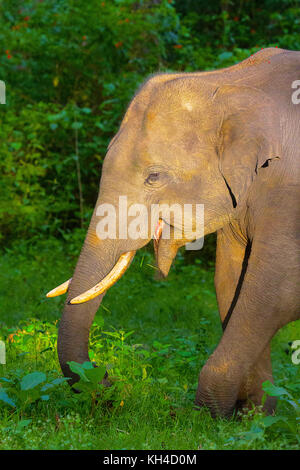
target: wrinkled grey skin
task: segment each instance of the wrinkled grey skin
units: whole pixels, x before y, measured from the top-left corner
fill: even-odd
[[[217,71],[187,74],[162,74],[151,77],[138,92],[129,106],[118,133],[110,144],[103,166],[99,196],[95,207],[104,202],[117,204],[119,195],[127,195],[129,203],[143,203],[150,207],[150,203],[201,203],[205,205],[205,234],[217,231],[217,254],[215,283],[221,319],[224,323],[224,333],[220,342],[200,373],[196,402],[199,406],[206,405],[213,415],[230,416],[234,410],[249,403],[260,404],[263,393],[261,387],[263,381],[272,379],[270,352],[270,342],[275,333],[284,325],[299,318],[300,310],[300,106],[292,103],[292,82],[300,79],[300,53],[271,48],[259,52],[236,66]],[[74,381],[78,378],[68,369],[67,361],[87,362],[89,330],[102,296],[81,305],[69,305],[68,301],[95,285],[110,271],[121,254],[144,246],[150,240],[99,240],[95,232],[98,219],[94,212],[83,248],[73,276],[59,329],[58,353],[62,371]],[[157,262],[162,273],[166,276],[178,249],[186,240],[161,240],[157,252]],[[265,404],[265,409],[272,413],[275,403],[270,397]]]

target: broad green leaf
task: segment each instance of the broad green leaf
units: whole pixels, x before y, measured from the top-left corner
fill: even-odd
[[[42,372],[34,372],[27,375],[22,378],[20,386],[22,391],[30,390],[37,386],[46,381],[46,375]]]
[[[81,379],[81,380],[73,385],[73,388],[81,392],[90,392],[94,389],[94,385],[91,383],[93,382],[85,381]]]
[[[13,407],[16,407],[16,405],[12,399],[10,398],[9,397],[5,391],[6,390],[1,390],[0,393],[0,401],[1,401]]]
[[[82,365],[85,370],[93,369],[94,368],[93,364],[89,361],[87,361],[82,364]]]
[[[88,361],[82,364],[78,363],[74,361],[69,361],[68,364],[72,372],[76,373],[80,378],[86,382],[88,382],[88,379],[85,372],[93,367],[92,363]]]
[[[12,380],[10,380],[4,377],[0,377],[0,382],[13,383]]]
[[[251,431],[246,432],[242,437],[245,441],[253,441],[257,439],[263,435],[263,429],[256,425],[253,425],[250,430]]]
[[[269,427],[276,423],[281,421],[286,422],[287,420],[287,418],[282,416],[268,416],[264,418],[263,417],[262,422],[265,427]]]
[[[262,384],[262,389],[270,396],[283,396],[285,395],[291,397],[291,396],[288,391],[284,388],[282,387],[278,387],[273,384],[269,381],[267,381]]]
[[[41,391],[45,391],[51,388],[59,385],[67,381],[68,379],[69,378],[61,377],[56,379],[55,379],[50,383],[45,384],[41,389]]]
[[[94,368],[86,371],[86,375],[90,381],[94,384],[96,384],[102,381],[104,377],[106,370],[106,368],[102,366],[98,367],[92,367]]]
[[[69,378],[67,377],[60,377],[55,379],[50,383],[54,385],[59,385],[69,380]]]
[[[82,364],[80,364],[74,361],[69,361],[68,364],[70,368],[70,370],[79,376],[83,381],[88,382],[88,380],[85,374],[84,368],[83,368]]]

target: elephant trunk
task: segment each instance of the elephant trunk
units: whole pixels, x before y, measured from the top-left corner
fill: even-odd
[[[48,293],[48,297],[59,295],[69,290],[58,332],[58,354],[60,365],[65,376],[70,377],[70,386],[78,380],[78,376],[71,372],[67,362],[74,361],[80,363],[89,361],[88,349],[89,333],[94,317],[99,307],[106,290],[118,280],[130,264],[136,251],[148,243],[150,239],[109,239],[101,240],[97,235],[97,203],[91,222],[73,277],[68,281]],[[177,243],[170,244],[170,240],[162,240],[161,236],[165,225],[159,220],[154,233],[157,261],[161,272],[166,276],[178,248]]]
[[[109,274],[113,269],[120,255],[123,252],[118,241],[108,239],[101,241],[96,234],[96,218],[94,213],[73,277],[69,285],[68,294],[59,328],[58,337],[58,354],[60,365],[65,376],[70,377],[70,383],[71,385],[78,381],[78,376],[70,371],[68,362],[73,361],[81,363],[89,361],[88,349],[89,333],[94,317],[99,307],[105,292],[101,294],[85,303],[71,304],[71,300],[92,288]]]

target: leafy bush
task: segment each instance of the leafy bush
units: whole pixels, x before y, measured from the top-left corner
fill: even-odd
[[[241,432],[227,440],[227,446],[232,445],[239,449],[251,449],[260,442],[261,443],[267,439],[282,438],[286,440],[292,445],[299,445],[300,441],[299,430],[300,432],[300,400],[296,395],[300,390],[300,382],[298,381],[286,384],[285,387],[278,387],[269,381],[265,381],[262,387],[265,392],[265,396],[277,397],[278,401],[277,407],[281,410],[274,415],[265,416],[261,413],[257,414],[257,410],[250,411],[247,416],[253,418],[253,423],[249,430]]]
[[[68,380],[64,377],[60,377],[47,381],[47,375],[43,372],[36,371],[22,376],[22,371],[17,370],[14,375],[10,373],[10,378],[4,377],[0,377],[0,403],[21,410],[25,409],[29,405],[39,400],[48,401],[49,399],[49,391],[52,391],[56,387]]]
[[[0,38],[2,46],[0,66],[0,78],[7,83],[7,105],[0,107],[0,151],[1,155],[0,198],[0,243],[6,246],[15,239],[66,234],[80,225],[86,227],[96,198],[103,159],[109,141],[117,129],[127,106],[138,85],[150,74],[157,71],[176,70],[190,71],[223,67],[244,59],[261,47],[271,44],[296,49],[300,47],[298,32],[300,9],[291,1],[269,0],[263,10],[258,2],[227,1],[213,4],[202,1],[142,0],[86,1],[82,0],[40,1],[3,0],[0,6]]]

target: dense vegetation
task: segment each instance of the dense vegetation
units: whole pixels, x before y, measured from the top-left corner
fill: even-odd
[[[92,0],[63,0],[33,1],[3,0],[0,4],[0,42],[1,46],[0,77],[7,85],[7,106],[1,106],[0,147],[0,213],[1,243],[5,245],[20,237],[62,236],[77,227],[87,224],[96,198],[102,162],[105,155],[107,144],[117,129],[127,106],[137,87],[150,74],[158,71],[175,70],[189,71],[213,69],[240,61],[259,49],[271,45],[291,49],[300,49],[299,22],[300,2],[272,0],[261,2],[228,1],[212,2],[193,0],[186,1],[150,0],[141,1],[127,0],[106,1]]]
[[[24,244],[3,256],[0,262],[0,333],[7,343],[7,365],[0,368],[0,448],[11,449],[232,449],[294,449],[299,447],[299,397],[300,393],[299,366],[292,364],[289,342],[299,339],[299,322],[286,326],[273,340],[273,355],[276,388],[267,390],[280,396],[276,417],[267,417],[251,411],[241,420],[213,420],[206,410],[196,411],[193,406],[199,371],[220,339],[221,330],[213,287],[213,273],[211,269],[204,269],[199,262],[187,266],[180,255],[167,282],[153,280],[153,259],[151,254],[139,252],[128,272],[106,295],[93,324],[90,345],[90,357],[100,365],[100,375],[105,364],[115,384],[108,390],[100,390],[93,380],[85,381],[84,376],[89,374],[88,370],[75,369],[81,373],[84,392],[80,395],[72,393],[62,378],[56,354],[57,325],[64,299],[45,300],[45,286],[51,286],[71,275],[77,256],[69,246],[63,246],[60,241],[46,240],[31,246]]]
[[[0,275],[0,337],[7,343],[7,365],[0,368],[0,448],[114,448],[126,449],[194,448],[296,448],[299,444],[299,367],[291,363],[289,342],[300,338],[299,322],[284,328],[274,339],[273,355],[276,389],[266,388],[267,392],[280,396],[277,416],[267,420],[260,414],[237,421],[212,420],[205,410],[192,410],[198,371],[216,345],[221,334],[213,286],[213,238],[194,262],[180,253],[167,282],[153,281],[153,256],[147,251],[141,252],[126,276],[107,295],[96,317],[91,338],[91,357],[99,364],[108,364],[117,380],[110,391],[103,391],[96,403],[96,389],[91,379],[82,395],[73,396],[61,377],[56,355],[57,326],[64,299],[45,300],[44,292],[71,276],[97,194],[102,163],[108,143],[116,131],[133,93],[149,74],[159,71],[183,71],[208,70],[233,64],[247,57],[259,49],[270,46],[300,50],[300,5],[298,0],[230,1],[209,2],[202,0],[59,0],[3,0],[0,4],[0,79],[6,82],[6,105],[0,105],[0,241],[2,252]],[[83,383],[89,373],[82,370]]]

